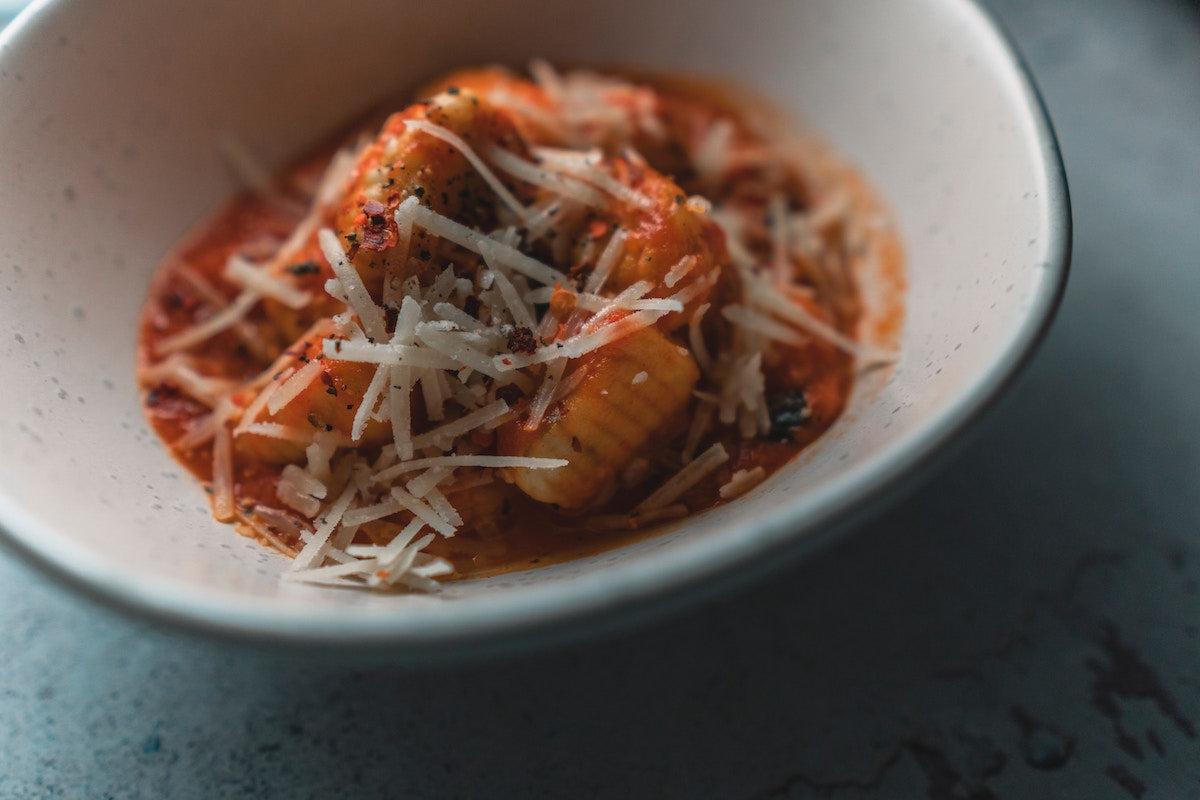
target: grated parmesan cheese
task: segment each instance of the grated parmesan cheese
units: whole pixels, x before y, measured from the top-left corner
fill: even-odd
[[[349,482],[337,498],[322,515],[316,517],[317,526],[301,551],[294,559],[291,569],[295,572],[311,568],[313,564],[318,563],[330,537],[341,522],[343,517],[358,492],[358,486],[353,482]]]
[[[480,255],[479,242],[484,241],[491,245],[490,253],[502,264],[543,284],[568,283],[567,277],[561,272],[513,248],[488,239],[483,234],[423,206],[417,205],[413,209],[413,221],[431,233]]]
[[[387,364],[381,364],[376,369],[371,381],[361,399],[353,419],[351,431],[351,440],[356,441],[361,440],[367,424],[380,400],[387,383],[389,375],[389,368]]]
[[[697,257],[693,255],[686,255],[679,260],[667,273],[663,280],[665,287],[672,288],[681,280],[697,265],[698,261]]]
[[[275,491],[281,502],[309,517],[314,517],[320,508],[320,500],[326,496],[327,487],[304,470],[294,464],[287,464],[283,469]]]
[[[545,167],[584,181],[622,201],[647,210],[654,208],[655,203],[652,199],[634,190],[619,181],[599,166],[603,157],[598,149],[582,152],[542,146],[533,148],[533,152]]]
[[[765,469],[761,466],[757,466],[751,469],[736,470],[728,482],[719,487],[718,493],[722,499],[729,500],[738,497],[756,486],[763,481],[766,476]]]
[[[274,298],[289,308],[298,310],[304,307],[310,302],[311,296],[308,292],[300,291],[282,277],[270,274],[265,268],[256,266],[235,253],[227,262],[224,274],[227,279],[240,285],[244,288],[265,297]]]
[[[544,169],[500,147],[492,147],[488,153],[489,159],[501,169],[518,179],[594,209],[607,209],[610,205],[602,193],[569,175]],[[531,213],[525,217],[526,227],[534,227],[539,221],[535,219],[535,214]]]
[[[387,339],[382,311],[371,297],[357,272],[349,262],[348,256],[332,230],[322,229],[318,234],[318,239],[325,257],[336,275],[347,302],[354,311],[369,339],[376,341],[383,341]]]
[[[568,362],[568,358],[557,358],[548,363],[542,382],[530,403],[527,418],[524,424],[524,428],[531,431],[537,429],[556,394],[564,371]]]
[[[233,471],[231,434],[226,426],[223,424],[214,431],[212,500],[213,515],[217,520],[225,522],[231,521],[235,516],[235,499],[233,493]]]
[[[619,260],[626,238],[626,231],[618,230],[613,233],[601,254],[586,283],[584,288],[586,292],[594,294],[601,289]]]
[[[269,438],[298,443],[306,446],[312,443],[314,432],[311,428],[306,429],[269,422],[247,424],[238,428],[237,435],[257,435]]]
[[[276,387],[267,398],[266,407],[269,414],[275,415],[309,388],[323,372],[323,365],[320,360],[314,359],[309,361],[291,375],[281,384]]]
[[[508,411],[508,405],[503,399],[499,399],[460,418],[421,434],[413,439],[413,447],[420,449],[443,442],[449,444],[458,436],[478,428],[495,419]],[[441,449],[449,449],[443,445]]]
[[[422,120],[409,119],[404,121],[406,127],[428,134],[442,140],[458,150],[478,172],[500,200],[520,218],[528,217],[528,211],[511,193],[508,189],[467,143],[461,137],[444,127]]]
[[[716,443],[699,456],[686,465],[634,509],[634,513],[641,513],[669,505],[727,461],[729,457],[722,444]]]
[[[244,290],[227,306],[203,321],[175,335],[159,340],[155,349],[158,355],[163,356],[193,347],[234,326],[243,321],[246,314],[262,299],[256,291]]]

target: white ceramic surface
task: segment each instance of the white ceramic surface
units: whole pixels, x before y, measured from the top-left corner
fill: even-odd
[[[962,0],[817,0],[795,3],[701,1],[684,10],[667,3],[485,3],[468,0],[314,3],[222,1],[202,4],[80,2],[37,4],[6,32],[0,45],[0,352],[6,371],[0,394],[0,527],[20,551],[101,597],[172,620],[253,638],[349,645],[383,643],[412,656],[517,642],[535,632],[570,630],[676,604],[825,538],[850,512],[864,510],[962,429],[1019,367],[1045,329],[1065,280],[1070,238],[1069,206],[1056,146],[1035,94],[1008,46],[977,7]],[[533,56],[574,63],[619,63],[724,76],[754,88],[811,124],[869,177],[895,211],[906,245],[910,286],[902,360],[885,387],[858,394],[850,414],[797,464],[738,502],[693,519],[677,531],[594,558],[494,579],[451,584],[439,597],[383,595],[280,583],[285,560],[211,521],[200,487],[172,461],[143,421],[133,377],[135,325],[151,271],[179,236],[235,189],[213,142],[230,130],[272,162],[294,153],[373,100],[457,65],[498,60],[521,64]]]

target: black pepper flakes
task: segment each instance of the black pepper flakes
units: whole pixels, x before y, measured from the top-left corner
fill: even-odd
[[[509,335],[507,345],[510,352],[517,353],[533,353],[537,348],[537,339],[530,327],[526,326],[516,326]]]
[[[301,276],[320,273],[319,265],[314,261],[309,260],[290,265],[287,269],[293,276]]]
[[[802,391],[795,391],[772,398],[768,402],[768,408],[771,426],[765,438],[781,442],[792,442],[794,430],[810,422],[812,418],[811,412],[806,399]]]
[[[468,295],[463,302],[463,311],[468,315],[477,319],[482,305],[481,300],[475,295]]]

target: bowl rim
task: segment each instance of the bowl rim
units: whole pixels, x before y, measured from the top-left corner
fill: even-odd
[[[83,555],[51,546],[58,536],[0,494],[0,542],[50,577],[106,605],[158,622],[222,638],[264,644],[328,649],[386,651],[392,659],[424,661],[514,650],[587,637],[663,616],[749,582],[831,542],[886,507],[888,500],[929,474],[931,466],[1007,389],[1031,358],[1052,323],[1066,287],[1073,243],[1071,204],[1060,147],[1041,94],[1024,59],[996,18],[975,0],[941,0],[969,17],[968,22],[992,45],[1017,80],[1021,110],[1032,124],[1043,170],[1047,239],[1042,275],[1019,327],[990,370],[938,414],[937,423],[887,449],[879,456],[818,491],[823,494],[800,521],[791,506],[763,517],[753,537],[717,537],[705,546],[676,551],[668,568],[652,558],[572,581],[518,591],[472,607],[448,620],[438,614],[399,626],[373,614],[348,625],[343,608],[327,614],[308,608],[302,616],[237,603],[232,597],[182,587],[163,579],[125,574]],[[34,0],[0,34],[0,50],[6,47],[52,0]]]

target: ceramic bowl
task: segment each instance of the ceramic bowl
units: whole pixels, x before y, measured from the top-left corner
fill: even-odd
[[[580,634],[674,608],[792,558],[848,528],[964,429],[1020,368],[1046,329],[1065,281],[1071,231],[1067,191],[1054,137],[1035,90],[1009,44],[979,7],[963,0],[808,0],[804,3],[697,1],[684,10],[672,4],[450,0],[317,2],[106,3],[81,1],[37,3],[4,32],[0,48],[0,350],[7,376],[0,393],[0,527],[15,549],[96,596],[180,624],[250,639],[345,647],[380,646],[413,659],[515,645],[568,632]],[[212,521],[201,488],[171,458],[145,424],[134,379],[136,324],[152,270],[178,238],[237,188],[213,142],[231,131],[272,164],[294,155],[379,98],[456,66],[494,61],[521,64],[536,56],[558,62],[619,64],[721,77],[750,87],[809,124],[867,176],[894,211],[906,249],[909,287],[900,361],[877,386],[864,386],[837,427],[796,462],[748,495],[654,538],[591,558],[495,578],[451,583],[437,596],[388,595],[282,583],[286,560]]]

